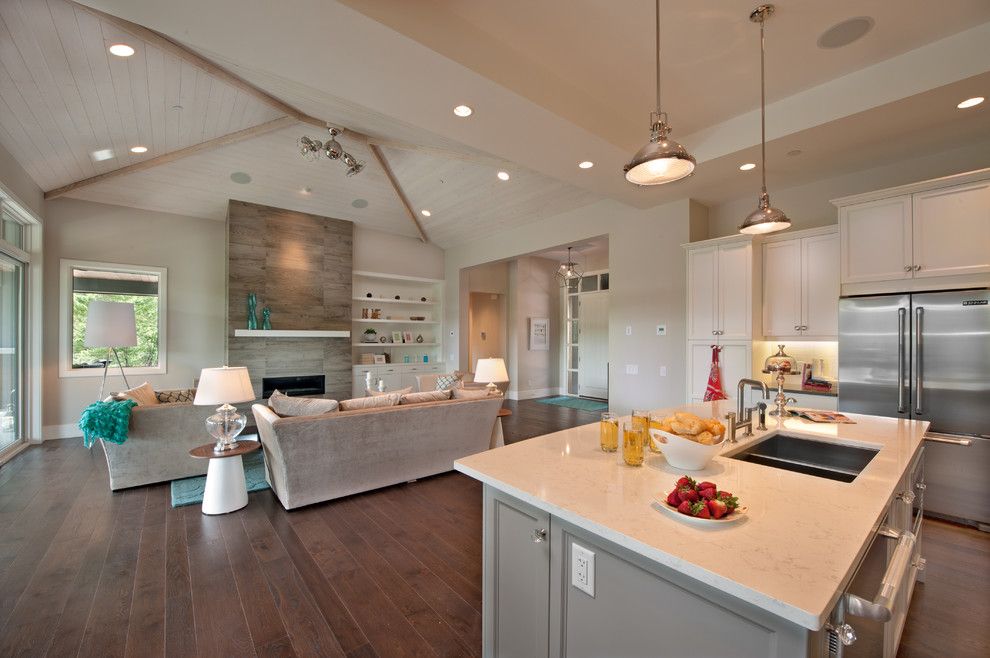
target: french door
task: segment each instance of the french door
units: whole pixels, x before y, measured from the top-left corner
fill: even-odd
[[[21,442],[23,438],[22,415],[23,352],[23,327],[24,267],[22,263],[0,253],[0,453]]]

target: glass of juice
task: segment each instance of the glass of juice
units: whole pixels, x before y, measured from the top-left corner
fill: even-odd
[[[600,425],[600,441],[601,449],[605,452],[613,452],[617,451],[618,445],[619,421],[616,414],[609,412],[602,413]]]
[[[652,452],[659,453],[661,452],[657,439],[652,436],[652,434],[649,434],[650,430],[661,430],[661,421],[664,417],[663,414],[654,413],[650,413],[648,425],[648,437],[647,439],[649,448]]]
[[[644,430],[644,446],[649,444],[652,450],[652,442],[649,435],[649,426],[650,412],[643,410],[637,410],[633,409],[631,417],[633,428],[638,428]]]
[[[626,464],[632,466],[639,466],[643,464],[644,458],[644,438],[648,430],[636,426],[632,423],[625,423],[623,426],[623,458]]]

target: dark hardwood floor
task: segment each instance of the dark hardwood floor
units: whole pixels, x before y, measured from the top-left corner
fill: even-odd
[[[87,451],[74,439],[31,447],[0,468],[0,656],[348,656],[478,656],[481,643],[481,487],[471,479],[452,473],[286,513],[268,491],[253,493],[246,509],[223,517],[203,517],[198,506],[171,509],[167,483],[110,494],[102,450]],[[928,581],[917,589],[901,656],[986,656],[990,651],[990,535],[938,522],[925,521]],[[504,425],[509,442],[597,419],[595,414],[528,402],[506,402],[515,412]]]

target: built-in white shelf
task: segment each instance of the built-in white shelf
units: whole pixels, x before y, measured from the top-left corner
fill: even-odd
[[[357,323],[382,323],[405,324],[435,325],[440,323],[438,321],[422,320],[408,320],[386,319],[374,319],[356,318],[351,321]]]
[[[289,338],[347,338],[351,337],[351,331],[347,330],[261,330],[235,329],[234,333],[235,337]]]
[[[352,346],[359,347],[364,347],[368,348],[375,347],[427,347],[440,345],[435,342],[411,343],[393,343],[389,342],[383,343],[379,342],[373,343],[354,342]]]
[[[434,284],[443,283],[443,279],[410,276],[354,270],[352,273],[354,277],[363,277],[399,281],[414,282]]]
[[[370,297],[353,297],[353,301],[358,301],[370,303],[386,303],[408,305],[425,305],[434,306],[438,303],[434,301],[405,300],[400,300],[384,298]]]

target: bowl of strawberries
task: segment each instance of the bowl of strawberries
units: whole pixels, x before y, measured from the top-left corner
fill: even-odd
[[[685,521],[706,525],[731,523],[743,519],[748,509],[739,504],[738,498],[728,491],[720,490],[714,482],[704,481],[698,482],[685,474],[676,481],[674,489],[667,494],[665,498],[656,500],[662,510]]]

